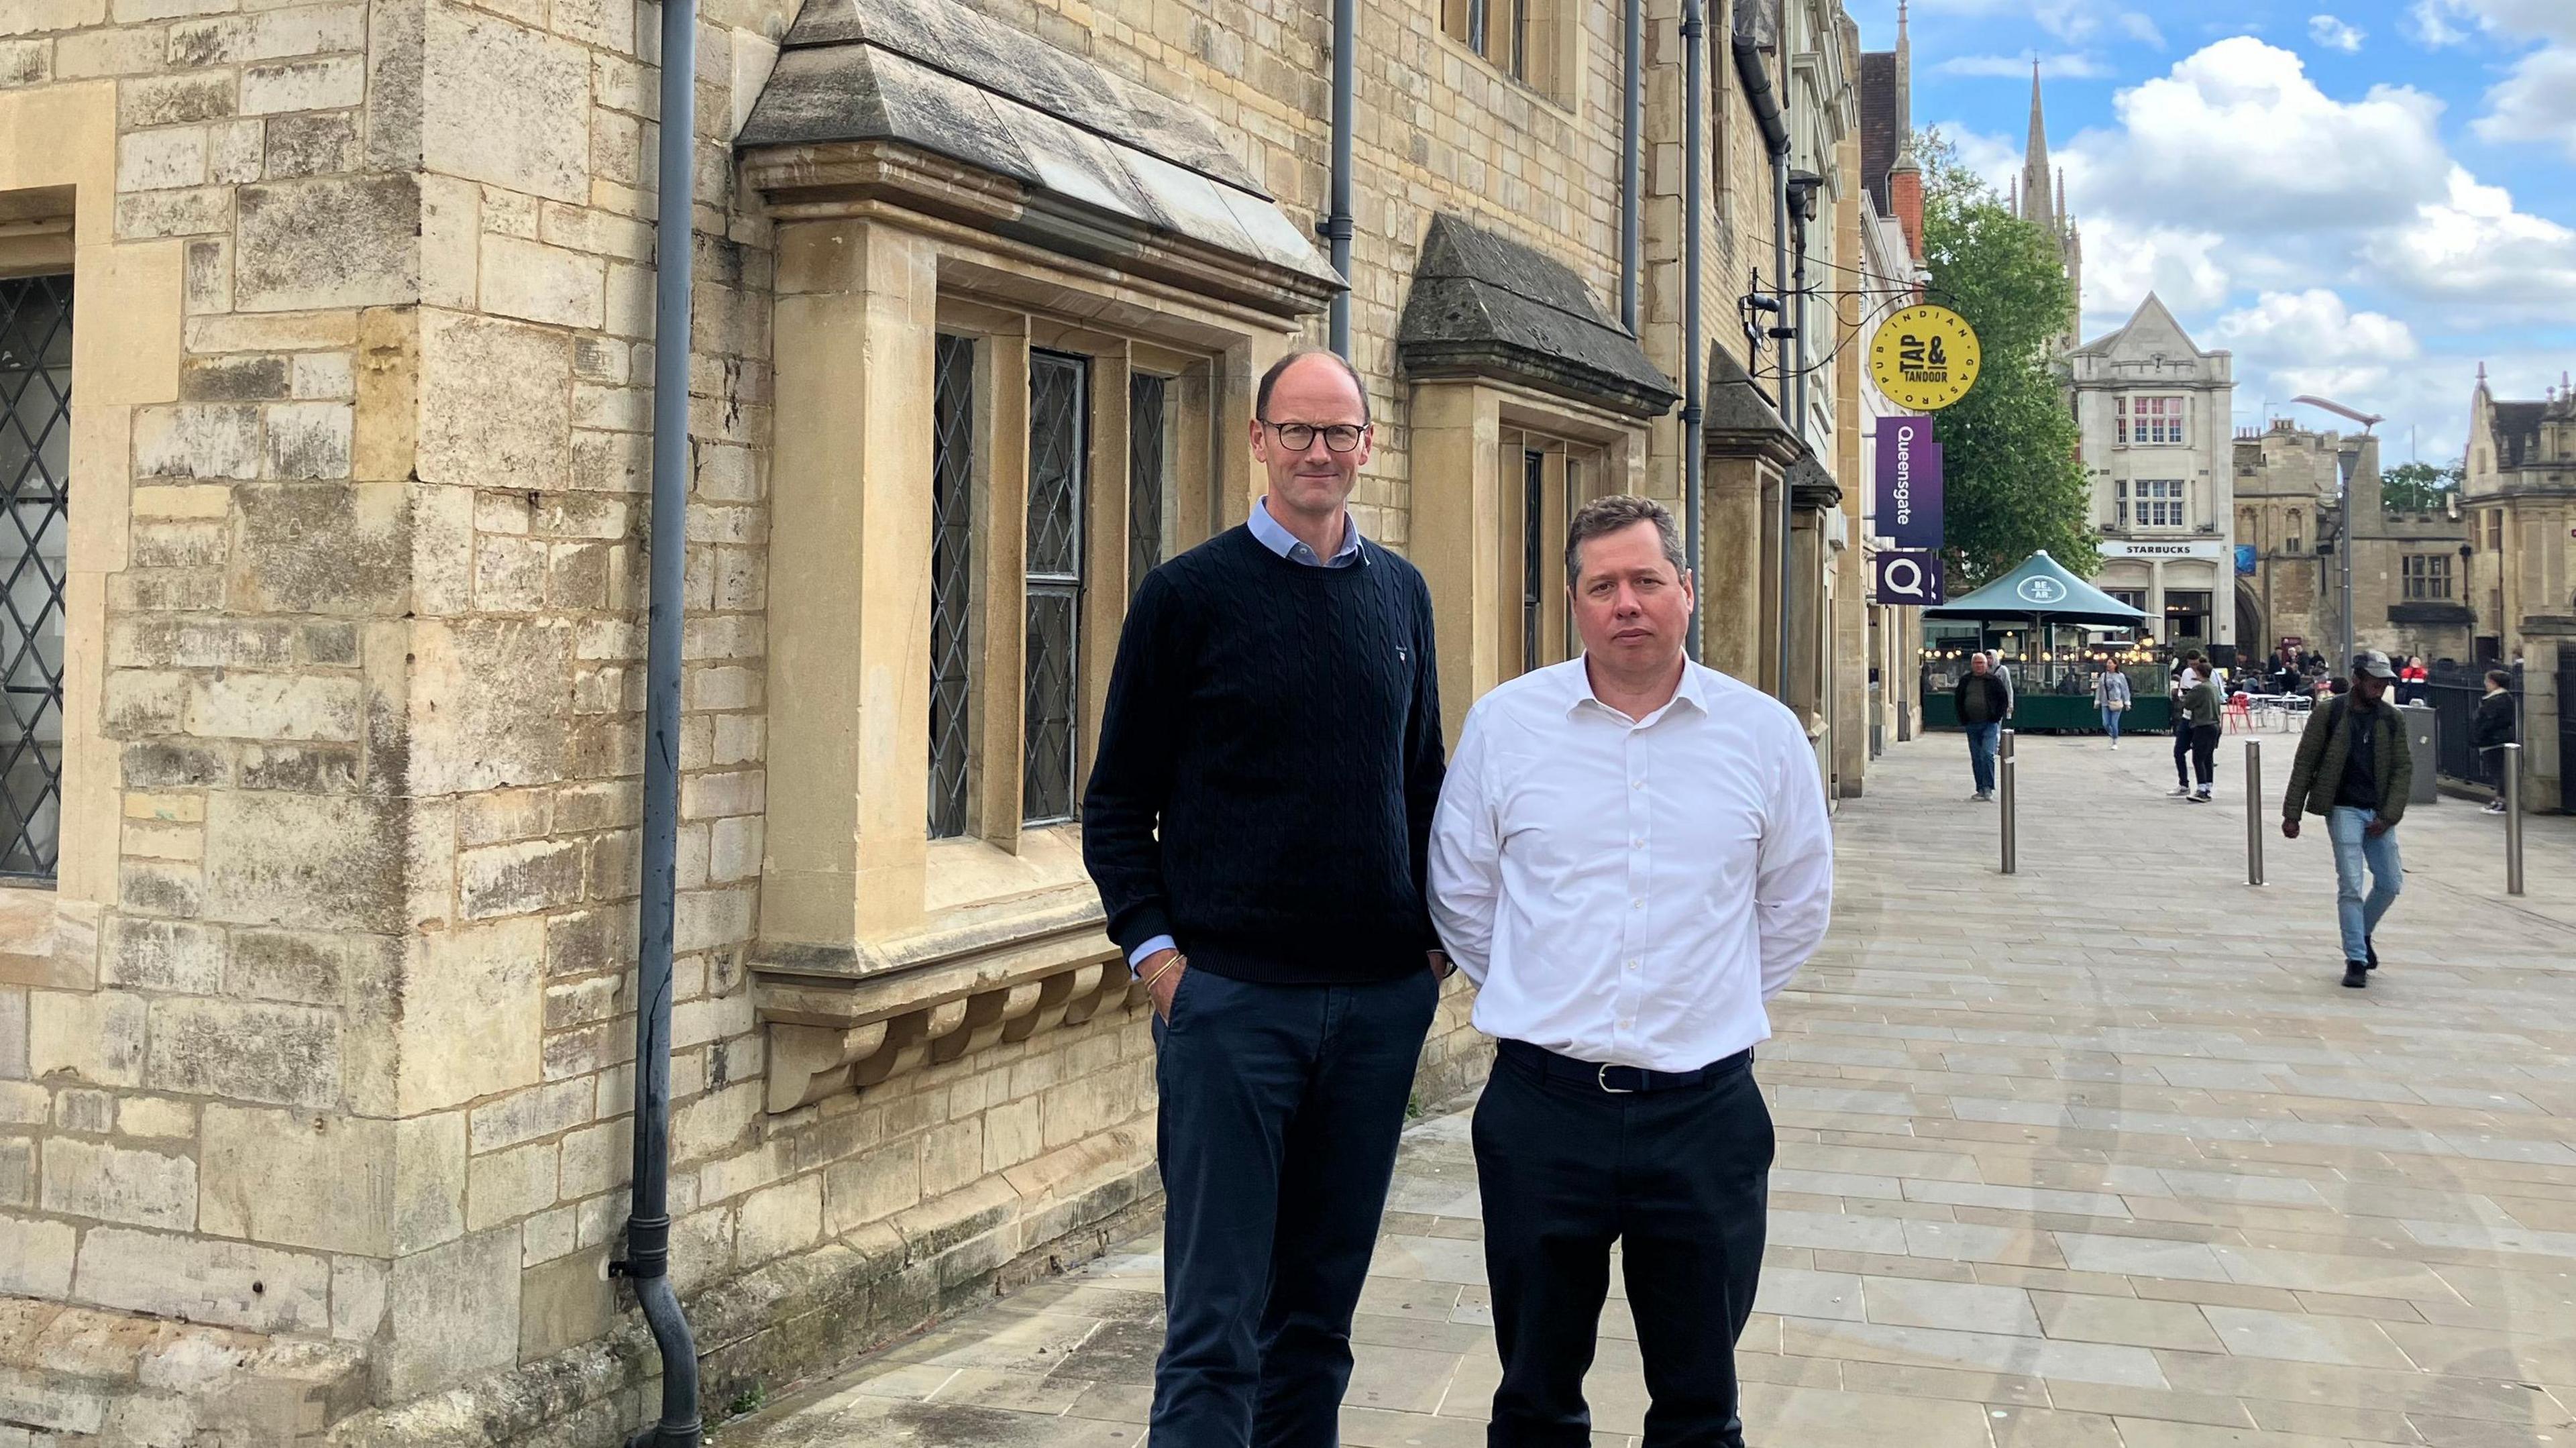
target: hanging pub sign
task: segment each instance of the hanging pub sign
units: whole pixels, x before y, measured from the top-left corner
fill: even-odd
[[[1880,418],[1876,435],[1874,530],[1902,549],[1938,550],[1944,545],[1942,447],[1933,437],[1932,420],[1927,416],[1901,415]]]
[[[1871,376],[1882,393],[1897,404],[1917,412],[1934,412],[1959,402],[1973,386],[1981,367],[1981,352],[1975,332],[1963,317],[1946,307],[1919,305],[1897,311],[1882,324],[1870,348]]]

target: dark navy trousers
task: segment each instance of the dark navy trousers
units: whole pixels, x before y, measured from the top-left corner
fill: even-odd
[[[1754,1306],[1765,1239],[1768,1171],[1775,1151],[1773,1122],[1748,1065],[1725,1070],[1697,1086],[1626,1095],[1544,1073],[1515,1058],[1508,1042],[1475,1109],[1472,1132],[1485,1224],[1484,1245],[1502,1374],[1491,1412],[1488,1448],[1588,1448],[1594,1440],[1582,1383],[1593,1360],[1614,1242],[1619,1243],[1650,1405],[1643,1424],[1646,1448],[1744,1448],[1734,1352]]]
[[[1179,981],[1168,1022],[1157,1020],[1158,1158],[1165,1191],[1166,1340],[1157,1367],[1150,1440],[1154,1448],[1330,1448],[1338,1442],[1339,1407],[1352,1370],[1350,1325],[1372,1255],[1418,1061],[1440,988],[1427,968],[1390,982],[1345,986],[1286,986],[1242,982],[1192,967]]]

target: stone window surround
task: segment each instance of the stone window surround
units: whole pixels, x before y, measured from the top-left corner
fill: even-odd
[[[1563,517],[1590,497],[1645,490],[1650,422],[1500,380],[1476,377],[1417,380],[1411,387],[1409,421],[1412,514],[1410,559],[1426,576],[1436,619],[1445,738],[1456,740],[1468,706],[1483,693],[1520,672],[1522,624],[1521,449],[1505,444],[1508,434],[1535,433],[1584,457],[1583,498],[1562,503]],[[1564,475],[1560,453],[1548,486],[1561,493]]]
[[[118,757],[102,726],[107,581],[125,566],[133,493],[130,468],[133,407],[177,401],[185,242],[174,240],[121,243],[114,239],[116,112],[114,80],[0,93],[0,136],[42,137],[42,143],[0,148],[0,265],[16,273],[70,269],[82,305],[74,334],[70,509],[65,617],[61,842],[54,885],[0,888],[0,984],[85,991],[97,988],[96,937],[101,916],[116,902],[119,844]]]
[[[1164,376],[1177,384],[1166,398],[1167,429],[1176,434],[1172,544],[1185,548],[1212,532],[1212,358],[1066,322],[1023,307],[991,304],[942,289],[936,332],[975,343],[972,583],[969,602],[971,651],[978,662],[970,693],[968,827],[962,837],[929,841],[934,868],[925,884],[925,909],[933,914],[1027,888],[1026,882],[999,881],[978,864],[992,853],[1047,860],[1061,874],[1064,856],[1075,856],[1070,882],[1079,882],[1077,824],[1026,825],[1022,820],[1024,542],[1029,434],[1029,354],[1035,350],[1078,355],[1090,363],[1082,590],[1079,620],[1079,719],[1096,720],[1102,711],[1119,627],[1132,591],[1127,574],[1129,379],[1138,372]],[[1075,781],[1087,778],[1096,739],[1078,729]]]
[[[1017,707],[975,711],[977,753],[1013,764],[969,780],[974,824],[963,839],[927,838],[930,390],[936,333],[978,337],[978,585],[986,598],[1017,598],[1021,487],[1027,441],[1025,355],[1033,345],[1092,357],[1092,518],[1085,607],[1084,699],[1095,717],[1126,606],[1127,380],[1138,369],[1176,378],[1177,456],[1205,456],[1204,485],[1180,469],[1176,543],[1240,522],[1260,486],[1246,450],[1225,445],[1244,428],[1257,374],[1293,345],[1296,320],[1320,307],[1322,294],[1272,268],[1233,264],[1202,247],[1128,254],[1115,266],[1024,239],[1029,229],[976,214],[999,199],[978,172],[871,144],[780,150],[747,163],[747,179],[769,197],[778,255],[771,621],[773,675],[798,684],[773,692],[770,770],[800,785],[769,797],[759,937],[751,955],[755,1005],[769,1032],[767,1107],[780,1113],[915,1067],[1143,1002],[1105,934],[1073,826],[1020,829]],[[1022,665],[1016,628],[979,631],[980,688],[1002,680],[1016,702]],[[907,479],[923,486],[852,486],[854,479]]]
[[[1572,627],[1563,558],[1565,541],[1573,513],[1592,498],[1604,495],[1597,481],[1606,472],[1603,448],[1539,429],[1505,424],[1499,439],[1498,471],[1503,482],[1500,536],[1510,554],[1504,576],[1507,666],[1513,675],[1571,658],[1581,651]],[[1537,548],[1539,648],[1536,657],[1526,657],[1525,572],[1520,551],[1528,542],[1526,454],[1539,451],[1544,457]]]

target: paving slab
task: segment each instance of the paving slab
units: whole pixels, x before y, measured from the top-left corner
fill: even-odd
[[[2341,989],[2323,832],[2283,841],[2263,803],[2267,885],[2246,885],[2241,737],[2223,743],[2218,804],[2172,801],[2162,740],[2019,739],[2020,872],[1999,874],[1997,806],[1970,803],[1965,745],[1953,734],[1893,746],[1836,816],[1838,901],[1828,942],[1773,1008],[1776,1034],[1757,1067],[1780,1127],[1763,1291],[1739,1359],[1750,1443],[1945,1448],[2576,1448],[2576,819],[2529,820],[2526,897],[2504,896],[2499,824],[2465,801],[2414,807],[2401,830],[2407,889],[2377,938],[2385,964],[2366,991]],[[944,1323],[715,1431],[722,1448],[829,1448],[972,1443],[1008,1448],[1137,1448],[1160,1330],[1160,1242],[1151,1238]],[[1354,1448],[1475,1448],[1497,1378],[1465,1102],[1409,1127],[1359,1322],[1342,1438]],[[1599,1448],[1634,1448],[1647,1405],[1633,1325],[1615,1272],[1588,1391]],[[2294,741],[2275,734],[2261,744],[2277,789]]]

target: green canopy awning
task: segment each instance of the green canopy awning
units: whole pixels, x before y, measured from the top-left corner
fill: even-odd
[[[2099,625],[2112,627],[2140,625],[2148,615],[2107,595],[2059,565],[2043,549],[1996,581],[1944,605],[1924,610],[1925,618]]]

